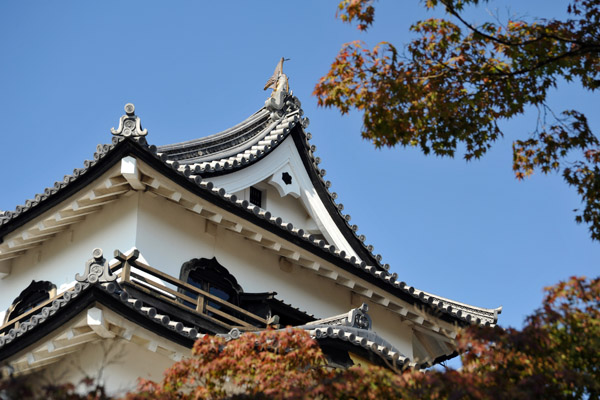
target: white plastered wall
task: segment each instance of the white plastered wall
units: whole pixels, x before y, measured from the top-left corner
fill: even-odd
[[[280,217],[286,222],[290,222],[297,228],[301,228],[308,232],[312,232],[318,229],[316,223],[311,217],[304,206],[301,200],[293,197],[289,195],[281,197],[276,188],[264,182],[252,185],[263,192],[263,208],[269,211],[273,216]],[[247,189],[235,193],[240,198],[249,200],[249,190]]]
[[[280,267],[280,256],[247,239],[218,225],[212,225],[212,229],[207,229],[207,224],[213,224],[201,216],[148,191],[137,191],[123,195],[116,201],[106,205],[97,213],[88,215],[85,220],[12,261],[12,273],[0,282],[0,310],[6,309],[32,279],[52,281],[57,287],[73,281],[76,273],[83,273],[85,261],[89,259],[95,246],[102,248],[107,259],[111,259],[113,250],[118,249],[125,252],[136,246],[150,265],[178,278],[181,265],[193,258],[215,258],[234,275],[246,292],[277,291],[278,298],[320,318],[344,313],[365,301],[369,304],[375,331],[392,343],[408,357],[412,357],[412,342],[410,328],[400,322],[402,317],[357,295],[352,295],[350,290],[298,266]],[[272,213],[294,223],[304,217],[306,211],[297,199],[287,196],[281,198],[272,186],[268,185]],[[281,155],[284,164],[290,162],[289,154],[295,154],[296,159],[290,165],[295,165],[294,174],[309,179],[304,170],[299,170],[297,165],[300,161],[292,142],[281,148],[289,153]],[[316,196],[311,185],[305,192],[304,196]],[[324,207],[317,195],[315,206]],[[320,219],[333,222],[328,215]],[[267,170],[265,180],[270,176]]]
[[[138,378],[160,381],[163,377],[164,371],[175,362],[165,355],[149,351],[137,344],[118,338],[86,344],[80,351],[68,355],[58,363],[46,369],[43,374],[43,380],[54,383],[79,383],[84,378],[89,377],[104,385],[110,395],[120,395],[136,389],[138,382]]]
[[[163,378],[165,370],[177,360],[191,356],[191,350],[173,342],[133,323],[102,306],[96,305],[84,311],[67,323],[62,328],[21,352],[20,356],[13,357],[17,372],[23,364],[19,362],[25,353],[30,358],[44,362],[43,355],[49,357],[48,361],[59,359],[37,370],[40,383],[70,383],[77,384],[85,378],[90,378],[104,386],[109,395],[118,396],[136,389],[139,378],[159,381]],[[86,324],[99,322],[98,320],[90,321],[90,312],[101,319],[101,323],[94,326],[102,325],[105,329],[88,332]],[[47,354],[42,350],[48,348],[48,343],[53,343],[53,350]],[[64,355],[60,355],[64,348],[76,350]],[[75,336],[67,340],[69,331]],[[75,329],[86,333],[72,333]],[[83,391],[84,387],[80,385],[78,389]],[[57,342],[66,342],[59,346]]]
[[[54,237],[44,242],[38,247],[29,250],[21,256],[11,260],[11,273],[0,281],[0,311],[8,308],[16,297],[34,280],[45,280],[53,282],[57,287],[74,281],[77,273],[83,273],[86,260],[91,259],[93,249],[97,247],[103,249],[106,258],[110,260],[114,249],[128,249],[134,246],[137,220],[137,208],[138,196],[136,194],[129,196],[122,196],[119,200],[106,205],[99,212],[87,215],[84,220],[72,226],[69,230],[59,233]]]
[[[294,266],[290,269],[280,267],[280,256],[265,249],[255,243],[219,226],[214,236],[206,232],[206,220],[200,216],[181,207],[165,199],[145,193],[141,196],[136,237],[136,246],[149,264],[173,276],[178,277],[183,263],[194,258],[215,258],[233,274],[246,292],[263,292],[276,291],[278,298],[314,315],[318,318],[322,318],[344,313],[360,305],[354,303],[365,301],[369,304],[373,322],[373,329],[393,344],[407,356],[412,358],[412,342],[410,328],[402,323],[399,316],[359,296],[351,294],[350,290],[300,267]]]

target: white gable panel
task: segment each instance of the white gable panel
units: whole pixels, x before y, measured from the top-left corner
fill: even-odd
[[[291,137],[287,137],[275,150],[253,165],[226,175],[215,177],[211,179],[215,186],[224,188],[228,193],[239,192],[262,181],[279,181],[279,177],[274,177],[274,174],[291,170],[292,182],[297,179],[298,189],[293,187],[288,192],[291,197],[297,189],[301,204],[296,203],[299,207],[303,207],[314,222],[329,244],[334,245],[337,249],[345,251],[348,256],[359,258],[335,223],[322,202],[307,173]],[[283,209],[275,212],[269,208],[269,201],[267,198],[266,209],[273,212],[274,216],[281,216],[285,221],[288,216],[292,217],[297,211],[291,211],[286,214]],[[306,224],[298,227],[305,228]]]

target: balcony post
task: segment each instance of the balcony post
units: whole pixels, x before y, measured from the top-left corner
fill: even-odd
[[[205,300],[204,296],[198,294],[197,301],[196,311],[202,314],[205,314]]]

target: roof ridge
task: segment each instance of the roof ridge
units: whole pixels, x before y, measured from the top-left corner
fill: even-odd
[[[207,172],[215,172],[232,169],[255,161],[273,150],[288,136],[292,128],[301,120],[298,116],[297,109],[282,117],[277,121],[272,123],[259,134],[254,137],[255,144],[241,153],[224,158],[197,162],[179,166],[180,170],[193,174],[201,174]]]
[[[192,144],[206,142],[233,132],[243,127],[252,123],[268,114],[268,112],[265,107],[261,108],[242,121],[233,126],[226,129],[222,131],[203,137],[175,143],[157,146],[161,152],[176,149]]]
[[[65,175],[62,181],[56,181],[52,187],[45,188],[43,192],[37,194],[31,199],[27,199],[24,204],[16,206],[14,211],[5,211],[0,214],[0,227],[24,213],[44,202],[72,183],[87,173],[89,169],[95,165],[102,159],[115,147],[126,139],[124,136],[114,136],[110,144],[98,144],[95,152],[91,160],[85,160],[83,168],[75,168],[72,174]],[[138,138],[129,138],[129,140],[134,140],[140,142],[145,141],[144,137]]]

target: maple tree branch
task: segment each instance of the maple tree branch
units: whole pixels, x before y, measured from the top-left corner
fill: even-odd
[[[551,57],[541,61],[530,67],[520,69],[515,71],[505,72],[499,71],[495,73],[483,74],[489,76],[496,76],[513,77],[525,73],[531,72],[537,69],[565,58],[577,56],[590,52],[592,53],[600,51],[600,46],[592,46],[597,48],[596,51],[589,51],[581,47],[575,50],[566,52],[553,57]]]
[[[544,33],[541,33],[537,38],[519,42],[514,42],[502,39],[498,37],[487,34],[483,32],[465,20],[455,8],[447,2],[449,0],[441,0],[441,2],[446,8],[447,12],[455,17],[472,32],[489,40],[506,46],[517,47],[523,46],[535,43],[545,39],[552,39],[563,42],[575,44],[582,46],[588,43],[577,40],[564,38],[556,35],[552,35]]]

